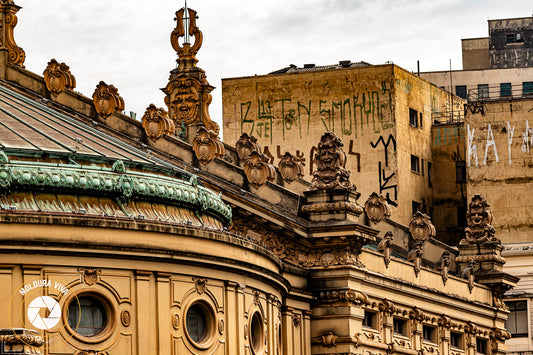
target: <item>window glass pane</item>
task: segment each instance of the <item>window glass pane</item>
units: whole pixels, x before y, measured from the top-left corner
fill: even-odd
[[[512,96],[512,92],[511,83],[501,83],[500,86],[500,95],[503,96]]]
[[[523,94],[533,94],[533,82],[523,82]]]
[[[467,89],[466,85],[459,85],[455,87],[456,89],[456,95],[464,99],[466,99],[467,95]]]
[[[206,317],[203,310],[201,306],[197,305],[192,305],[189,309],[186,316],[186,323],[187,331],[191,339],[196,342],[201,342],[205,337],[207,328],[206,323]]]
[[[513,337],[524,337],[528,336],[527,313],[527,301],[506,301],[506,304],[509,308],[510,313],[506,322],[506,327]]]
[[[478,87],[478,97],[481,98],[488,98],[489,96],[489,91],[488,84],[479,84]]]
[[[71,302],[69,306],[69,310],[68,322],[70,327],[79,334],[85,336],[90,337],[98,334],[104,329],[106,321],[106,316],[104,307],[98,299],[90,296],[83,296]]]

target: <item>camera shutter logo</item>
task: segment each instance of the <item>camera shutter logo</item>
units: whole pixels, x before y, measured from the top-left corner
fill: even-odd
[[[27,314],[30,321],[32,325],[39,329],[46,330],[50,329],[57,325],[60,320],[61,316],[61,308],[58,302],[54,298],[47,296],[39,296],[32,300],[28,307]],[[43,318],[40,313],[42,308],[48,309],[48,316]]]

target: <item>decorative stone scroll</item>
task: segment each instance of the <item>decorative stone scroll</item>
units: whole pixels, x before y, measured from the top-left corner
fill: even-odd
[[[278,165],[279,172],[282,178],[289,183],[295,180],[296,178],[304,176],[304,169],[300,159],[288,152],[286,152],[282,157]]]
[[[384,261],[387,268],[390,262],[391,255],[393,243],[393,233],[389,231],[388,231],[380,242],[377,247],[378,252],[381,252],[384,258]]]
[[[246,175],[249,182],[257,189],[267,181],[273,181],[276,175],[274,166],[268,163],[269,159],[267,156],[256,151],[254,151],[244,160],[244,171]]]
[[[147,135],[152,141],[156,141],[164,134],[175,135],[175,127],[174,123],[168,116],[167,111],[162,108],[157,108],[154,104],[150,104],[147,108],[142,118],[142,126],[145,131]]]
[[[309,190],[355,189],[355,187],[350,181],[350,172],[345,169],[346,159],[346,155],[342,148],[344,143],[332,132],[326,132],[322,135],[317,152],[314,157],[318,169],[313,174],[313,178]]]
[[[383,220],[383,219],[391,216],[392,210],[385,197],[374,192],[373,192],[365,203],[364,209],[370,221],[376,224]]]
[[[430,217],[426,215],[419,211],[417,211],[413,217],[413,218],[409,225],[409,230],[414,240],[422,242],[426,241],[429,237],[433,237],[437,234],[435,228],[431,222]]]
[[[238,156],[241,161],[244,160],[254,151],[261,153],[261,149],[257,141],[256,137],[248,135],[247,133],[243,133],[240,137],[235,146]]]
[[[104,82],[100,81],[95,90],[93,94],[93,103],[97,112],[101,117],[106,118],[114,112],[122,112],[124,109],[124,101],[122,97],[118,94],[118,89],[112,85],[108,85]]]
[[[225,153],[225,148],[223,144],[220,140],[216,132],[208,130],[204,127],[200,127],[193,141],[193,150],[197,158],[201,163],[205,165],[211,161],[216,157],[223,157]]]
[[[481,195],[477,194],[471,200],[467,214],[467,226],[465,229],[465,238],[460,241],[459,245],[470,245],[501,244],[500,240],[494,236],[495,230],[493,226],[491,225],[493,217],[491,210],[489,208],[490,206],[484,198]]]
[[[2,0],[0,3],[0,28],[2,32],[2,36],[0,36],[0,49],[7,49],[8,55],[8,61],[13,64],[24,68],[25,54],[24,50],[16,45],[14,38],[14,29],[18,21],[16,14],[20,8],[11,0]]]
[[[65,89],[73,90],[76,86],[75,77],[71,73],[68,66],[64,63],[59,64],[55,59],[51,59],[43,73],[46,87],[52,95],[57,95]]]

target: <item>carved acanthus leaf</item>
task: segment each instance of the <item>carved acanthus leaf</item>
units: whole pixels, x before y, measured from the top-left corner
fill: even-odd
[[[112,85],[108,85],[104,82],[100,81],[95,90],[93,94],[93,103],[96,110],[98,114],[104,118],[106,118],[110,115],[115,112],[122,112],[124,109],[124,101],[122,97],[118,94],[118,89]]]
[[[162,108],[157,108],[154,104],[150,104],[147,108],[141,122],[146,134],[151,140],[155,141],[160,138],[163,134],[174,135],[175,133],[175,126],[173,121],[168,117],[168,113]]]
[[[193,141],[193,150],[197,158],[202,164],[206,164],[213,160],[216,157],[223,157],[225,153],[225,148],[223,144],[220,140],[216,132],[210,131],[203,127],[200,127]]]
[[[65,89],[71,90],[75,88],[76,84],[75,78],[71,73],[68,66],[64,63],[59,64],[55,59],[51,59],[43,73],[46,87],[53,95],[57,95]]]

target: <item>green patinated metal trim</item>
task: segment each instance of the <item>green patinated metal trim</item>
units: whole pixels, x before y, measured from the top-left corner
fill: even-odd
[[[180,180],[169,177],[127,170],[123,162],[117,161],[112,168],[71,166],[64,164],[53,166],[49,164],[37,162],[22,164],[0,158],[0,192],[5,191],[11,192],[29,190],[85,193],[83,194],[112,196],[123,202],[134,200],[148,200],[190,206],[193,211],[211,214],[219,218],[227,225],[231,223],[232,215],[231,208],[222,201],[219,195],[199,185],[196,176],[192,174],[189,181]]]

